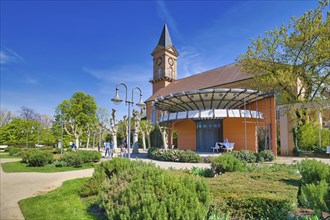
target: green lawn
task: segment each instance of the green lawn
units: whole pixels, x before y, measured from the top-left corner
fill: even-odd
[[[28,167],[27,164],[21,162],[21,161],[17,161],[15,162],[11,162],[3,163],[1,164],[3,171],[7,173],[16,172],[40,172],[47,173],[58,172],[69,171],[85,169],[92,168],[95,166],[92,164],[85,164],[80,167],[55,167],[52,165],[47,165],[43,167]]]
[[[206,183],[209,185],[212,198],[212,205],[220,208],[222,214],[227,212],[240,214],[239,210],[235,210],[236,207],[247,212],[252,212],[257,211],[266,203],[273,204],[274,201],[276,205],[286,203],[293,208],[297,206],[297,197],[300,181],[300,177],[296,175],[292,175],[284,171],[268,172],[260,170],[259,172],[247,172],[243,173],[237,172],[224,174],[214,178],[205,178]],[[50,219],[103,219],[99,216],[95,216],[91,213],[97,213],[99,210],[92,210],[88,207],[95,202],[96,197],[81,198],[78,193],[84,183],[88,178],[65,181],[63,186],[45,195],[35,197],[23,200],[19,202],[24,216],[27,220]],[[188,170],[170,170],[168,171],[177,176],[190,175]]]
[[[10,156],[9,153],[0,153],[0,158],[20,158],[20,156]]]
[[[78,191],[86,181],[89,178],[81,178],[79,179],[65,181],[61,187],[44,195],[33,197],[19,201],[19,205],[26,220],[43,220],[47,219],[68,220],[96,220],[101,218],[94,216],[88,211],[89,207],[88,203],[80,198]]]

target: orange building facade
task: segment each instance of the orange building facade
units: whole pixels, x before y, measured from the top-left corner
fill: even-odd
[[[153,88],[153,95],[146,101],[147,119],[167,127],[169,132],[168,139],[168,145],[172,147],[173,141],[172,133],[176,130],[178,141],[176,147],[181,150],[192,150],[202,152],[210,152],[217,142],[223,142],[226,137],[230,142],[235,144],[234,150],[240,150],[244,149],[254,151],[258,151],[258,129],[262,127],[265,132],[265,148],[273,151],[276,155],[277,151],[276,138],[276,116],[275,99],[273,94],[256,91],[243,87],[247,85],[250,80],[253,80],[251,76],[242,72],[236,63],[228,65],[180,79],[177,79],[177,59],[179,55],[172,43],[166,24],[165,24],[158,44],[152,53],[153,59],[153,78],[151,81]]]

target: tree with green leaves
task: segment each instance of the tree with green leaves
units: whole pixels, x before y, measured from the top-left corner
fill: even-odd
[[[275,27],[274,30],[266,32],[264,37],[259,36],[257,40],[251,40],[251,44],[248,48],[247,52],[239,56],[238,60],[243,70],[253,76],[254,80],[249,82],[249,87],[266,91],[270,90],[278,95],[279,103],[283,104],[302,103],[312,103],[316,101],[329,98],[330,78],[330,14],[327,9],[330,0],[322,0],[316,9],[308,11],[298,18],[292,18],[291,22],[287,25],[282,25],[279,29]],[[294,117],[299,120],[304,120],[304,114],[292,108]]]
[[[146,140],[147,138],[148,148],[152,147],[151,146],[150,135],[154,127],[151,121],[149,120],[141,120],[140,127],[140,132],[142,136],[143,149],[146,150]]]
[[[86,94],[82,92],[75,92],[69,100],[65,100],[57,106],[56,111],[57,117],[56,115],[56,120],[60,120],[60,123],[63,123],[63,127],[66,133],[75,139],[76,145],[78,149],[80,146],[80,138],[83,133],[87,130],[89,125],[94,124],[97,122],[96,114],[97,108],[96,102],[94,98],[90,95]]]
[[[13,118],[10,122],[0,128],[0,143],[10,145],[33,146],[39,142],[39,144],[50,144],[54,143],[55,139],[52,133],[51,128],[47,127],[42,127],[42,123],[36,120],[30,120],[19,118]]]

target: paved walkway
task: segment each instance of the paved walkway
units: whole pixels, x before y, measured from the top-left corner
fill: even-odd
[[[0,176],[0,195],[1,199],[0,204],[0,220],[17,220],[24,219],[17,201],[50,191],[62,185],[64,181],[72,179],[92,176],[93,169],[87,169],[83,170],[52,173],[39,173],[35,172],[23,173],[4,173],[1,167]],[[147,158],[145,152],[143,152],[138,155],[131,154],[132,160],[137,159],[154,163],[158,166],[165,169],[171,168],[178,169],[190,169],[193,167],[210,167],[210,164],[198,163],[179,163],[159,161],[154,161]],[[287,157],[278,157],[275,163],[283,163],[290,164],[304,159],[305,158]],[[1,158],[0,163],[17,161],[20,159],[7,159]],[[330,159],[325,158],[323,159],[317,159],[329,164],[330,164]],[[102,158],[102,160],[109,160],[106,158]],[[211,155],[202,155],[206,157]]]

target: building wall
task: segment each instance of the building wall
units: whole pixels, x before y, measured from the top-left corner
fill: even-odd
[[[224,130],[223,128],[224,138],[228,138],[229,142],[234,143],[235,143],[234,150],[250,150],[256,152],[257,150],[256,124],[254,119],[247,119],[246,122],[246,148],[244,139],[245,137],[245,133],[244,118],[225,118],[223,122]]]
[[[270,131],[270,138],[271,136],[270,143],[271,149],[276,156],[277,154],[277,144],[276,123],[276,113],[275,100],[274,96],[263,99],[256,102],[251,103],[247,105],[246,104],[246,109],[249,110],[256,110],[262,112],[264,116],[264,120],[258,120],[258,125],[259,127],[263,127],[267,126],[267,127]]]
[[[164,80],[160,80],[162,81],[154,82],[153,84],[153,88],[152,93],[153,91],[152,95],[153,94],[159,90],[160,89],[165,87],[171,83],[171,82],[166,81]]]
[[[172,128],[175,130],[177,130],[178,140],[178,149],[181,150],[188,150],[188,149],[192,150],[196,150],[196,124],[193,120],[190,119],[186,120],[178,121],[174,123]]]

